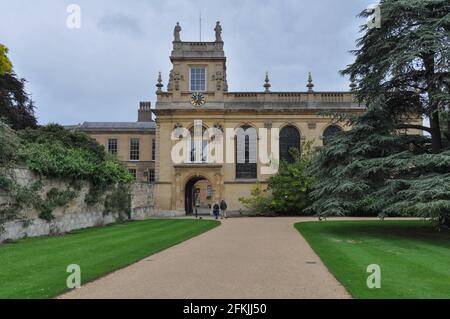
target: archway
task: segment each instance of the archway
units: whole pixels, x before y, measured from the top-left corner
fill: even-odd
[[[186,215],[210,215],[211,206],[213,201],[213,190],[212,185],[208,179],[202,176],[195,176],[186,181],[185,192],[185,209]]]

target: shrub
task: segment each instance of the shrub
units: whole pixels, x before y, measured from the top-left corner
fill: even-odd
[[[262,190],[259,184],[253,189],[249,198],[240,198],[241,203],[253,214],[262,215],[296,215],[305,214],[304,210],[309,204],[309,195],[314,179],[308,172],[311,162],[312,153],[311,148],[311,142],[308,142],[303,145],[301,154],[298,150],[292,149],[291,154],[294,160],[292,163],[281,161],[278,173],[270,178],[269,177],[267,190]]]
[[[8,166],[9,164],[13,163],[17,160],[17,156],[16,151],[19,146],[19,139],[16,135],[13,130],[9,128],[10,127],[0,120],[0,165],[4,166]]]
[[[59,125],[53,124],[34,129],[29,128],[16,133],[0,122],[0,165],[4,166],[8,163],[25,163],[28,168],[42,176],[70,180],[70,186],[66,190],[60,191],[54,188],[48,192],[45,199],[40,198],[39,191],[43,183],[37,183],[28,188],[18,185],[14,179],[0,174],[0,188],[6,191],[12,199],[11,203],[0,207],[0,224],[5,221],[17,217],[20,210],[26,207],[35,207],[40,213],[39,217],[48,221],[53,219],[52,213],[55,208],[64,206],[76,196],[81,187],[79,181],[90,181],[91,187],[84,201],[89,205],[102,202],[107,191],[111,190],[114,195],[110,195],[105,207],[106,211],[123,211],[129,215],[131,211],[131,201],[128,197],[129,193],[127,186],[134,180],[127,169],[116,159],[106,154],[104,148],[93,139],[83,133],[69,131]]]
[[[126,213],[129,220],[131,217],[131,195],[129,186],[124,184],[118,184],[113,190],[110,194],[106,196],[104,204],[104,214],[113,213]]]
[[[292,149],[291,153],[294,160],[291,164],[283,161],[280,164],[279,172],[270,178],[268,188],[271,192],[273,198],[271,202],[270,207],[277,215],[293,215],[305,214],[304,209],[310,204],[309,193],[313,185],[314,179],[308,172],[311,162],[312,153],[311,148],[311,142],[308,142],[303,145],[301,154],[297,149]]]
[[[36,129],[27,129],[20,132],[20,136],[24,141],[18,152],[20,159],[24,161],[31,170],[35,171],[44,176],[87,180],[103,189],[105,185],[109,185],[117,183],[131,183],[132,177],[124,166],[116,159],[108,156],[102,146],[84,133],[68,131],[59,125],[52,124],[47,126]]]
[[[239,200],[244,206],[250,214],[254,215],[263,216],[267,216],[274,215],[271,208],[272,195],[265,190],[264,191],[259,183],[252,188],[250,197],[247,198],[243,197],[239,198]]]
[[[65,190],[61,191],[56,188],[52,188],[46,195],[46,199],[43,201],[39,201],[36,205],[40,212],[39,217],[45,220],[50,221],[55,218],[52,213],[57,207],[64,207],[72,200],[77,197],[77,193],[69,188]]]

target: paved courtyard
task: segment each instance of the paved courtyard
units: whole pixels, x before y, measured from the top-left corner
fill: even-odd
[[[126,268],[119,270],[60,297],[61,298],[274,298],[351,298],[346,290],[329,272],[317,256],[293,226],[295,222],[309,219],[300,217],[296,218],[233,218],[223,221],[222,225],[199,236],[144,259]]]

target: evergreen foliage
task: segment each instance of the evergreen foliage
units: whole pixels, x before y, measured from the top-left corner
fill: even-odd
[[[442,150],[440,123],[439,117],[443,112],[447,112],[450,99],[449,89],[450,79],[449,73],[450,63],[450,2],[446,0],[380,0],[381,27],[369,29],[367,25],[363,25],[361,29],[364,34],[357,42],[357,49],[352,51],[356,57],[355,62],[347,67],[342,73],[349,76],[357,82],[357,96],[360,102],[371,104],[381,95],[386,96],[385,108],[397,122],[404,122],[406,118],[414,117],[418,114],[430,118],[430,128],[419,125],[414,125],[431,133],[433,152],[438,152]],[[366,17],[371,13],[364,11],[360,16]]]
[[[450,153],[447,143],[441,138],[450,136],[441,126],[448,124],[450,48],[450,2],[439,0],[434,1],[418,0],[380,0],[381,28],[361,27],[364,34],[357,42],[358,49],[352,52],[356,55],[356,61],[341,72],[350,76],[357,84],[357,99],[368,106],[367,111],[357,118],[347,118],[348,124],[352,125],[351,130],[339,134],[323,147],[313,163],[311,173],[317,178],[311,196],[313,203],[308,209],[321,217],[333,215],[367,214],[419,216],[432,218],[442,226],[450,226]],[[430,128],[410,121],[423,116],[430,118]],[[431,136],[408,134],[402,129],[417,129],[428,132]],[[365,11],[360,15],[366,17],[369,13]]]
[[[11,62],[6,55],[8,50],[4,45],[0,44],[0,119],[2,119],[14,129],[22,129],[28,127],[36,128],[37,122],[34,112],[34,104],[30,97],[25,90],[25,79],[19,79],[13,70]]]
[[[311,142],[307,142],[302,147],[302,152],[294,148],[290,150],[293,162],[280,161],[280,166],[277,174],[268,179],[268,189],[263,189],[259,183],[252,189],[251,196],[247,198],[240,198],[240,200],[250,213],[258,215],[298,215],[305,214],[304,209],[310,204],[309,193],[312,187],[314,179],[308,172],[312,156]]]
[[[322,217],[337,215],[351,215],[412,216],[429,217],[437,221],[442,225],[449,223],[450,201],[450,151],[444,151],[438,154],[432,153],[431,140],[428,136],[408,134],[395,129],[395,122],[384,107],[385,100],[381,98],[369,107],[367,112],[349,124],[354,125],[350,131],[340,133],[333,138],[322,148],[314,161],[310,173],[317,178],[310,196],[314,203],[307,209]]]
[[[0,226],[9,220],[20,218],[19,214],[23,209],[32,208],[37,209],[40,218],[49,221],[54,218],[52,213],[56,208],[65,206],[78,195],[81,188],[79,181],[89,181],[91,186],[84,200],[89,206],[104,202],[105,211],[112,212],[124,211],[129,217],[131,210],[131,203],[129,193],[129,185],[133,179],[121,162],[107,154],[102,146],[84,133],[68,131],[61,126],[53,124],[35,129],[28,128],[17,133],[0,121],[0,173],[0,189],[8,194],[10,201],[0,205]],[[12,174],[8,174],[8,170],[1,167],[12,167],[16,165],[23,165],[43,177],[58,178],[64,179],[70,182],[66,190],[51,189],[47,194],[40,194],[44,185],[42,180],[28,187],[19,185]],[[108,191],[112,191],[113,195],[108,196]]]

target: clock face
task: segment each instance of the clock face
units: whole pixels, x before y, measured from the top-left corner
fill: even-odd
[[[195,92],[191,94],[190,98],[190,102],[193,106],[198,107],[203,105],[204,103],[205,105],[205,96],[200,92]]]

